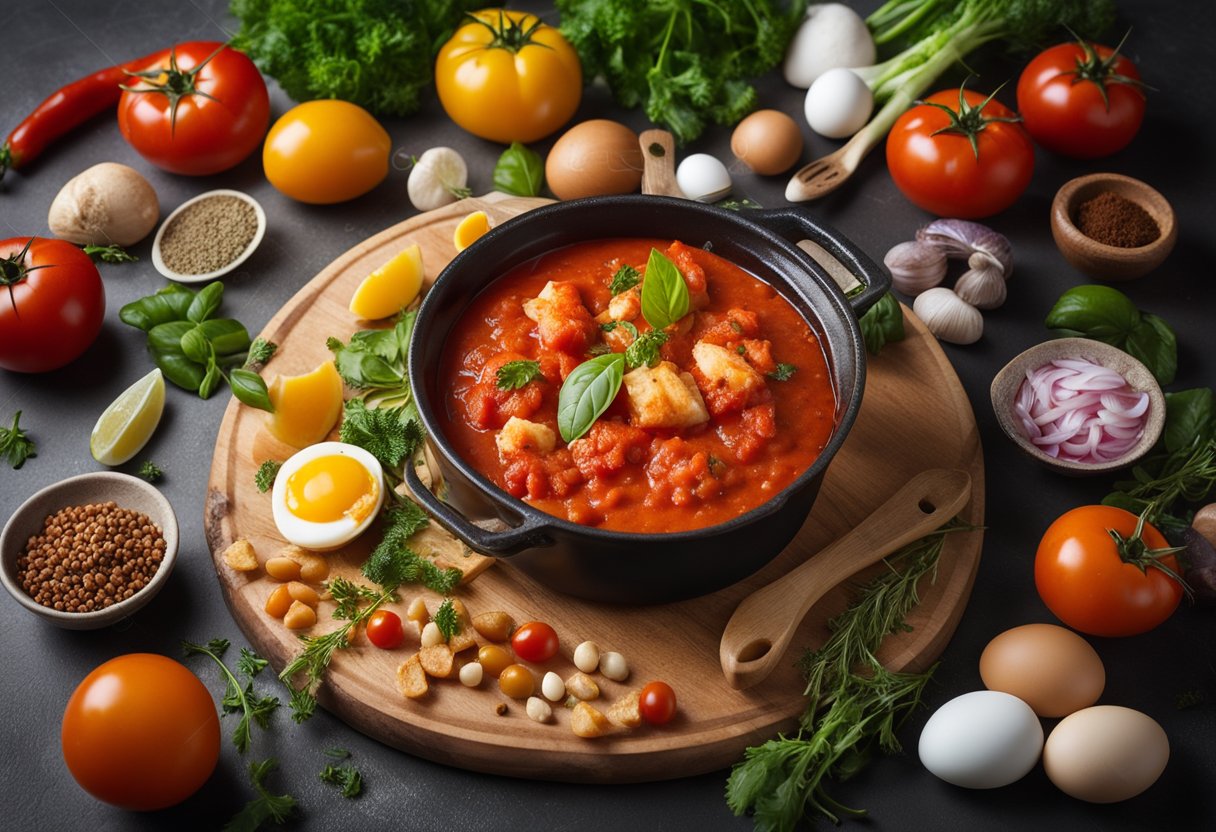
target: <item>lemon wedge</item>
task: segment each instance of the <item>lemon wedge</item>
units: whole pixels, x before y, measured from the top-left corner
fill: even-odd
[[[464,217],[457,226],[454,233],[454,242],[457,253],[464,250],[489,230],[488,217],[484,211],[475,211]]]
[[[343,409],[343,383],[332,360],[326,360],[311,372],[295,376],[278,375],[268,386],[268,395],[275,411],[267,415],[269,431],[283,442],[301,449],[324,440],[337,422]]]
[[[413,302],[421,288],[423,280],[422,254],[418,244],[413,244],[396,255],[365,278],[356,289],[350,301],[349,310],[361,319],[370,320],[379,320],[396,314]]]
[[[126,462],[139,452],[151,437],[162,416],[165,398],[165,387],[162,371],[158,368],[144,376],[119,395],[102,413],[93,429],[90,439],[90,450],[95,460],[105,465],[114,466]]]

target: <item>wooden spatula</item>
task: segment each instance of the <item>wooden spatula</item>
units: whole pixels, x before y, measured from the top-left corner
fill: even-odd
[[[673,135],[669,132],[658,128],[642,132],[639,136],[639,144],[643,157],[642,193],[648,195],[656,195],[686,198],[677,183],[675,172],[675,151]]]
[[[746,689],[764,680],[782,659],[793,635],[812,605],[843,580],[903,546],[942,526],[966,504],[971,490],[971,476],[962,470],[932,469],[915,476],[853,530],[781,578],[757,590],[744,599],[726,625],[720,645],[720,662],[728,683],[735,689]]]

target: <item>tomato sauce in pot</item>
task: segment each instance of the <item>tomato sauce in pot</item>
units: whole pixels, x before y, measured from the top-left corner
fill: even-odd
[[[448,337],[441,369],[445,404],[438,415],[443,432],[457,453],[505,491],[552,515],[584,525],[642,534],[682,531],[720,524],[763,504],[794,481],[820,454],[836,426],[836,398],[823,348],[805,320],[776,290],[732,263],[708,251],[661,239],[608,239],[561,248],[512,269],[475,297]],[[624,381],[611,404],[583,435],[566,444],[558,428],[558,400],[563,381],[581,363],[606,352],[621,352],[651,329],[641,310],[641,284],[623,290],[618,271],[630,265],[643,282],[652,247],[667,255],[688,287],[691,312],[669,326],[653,366],[626,367]]]

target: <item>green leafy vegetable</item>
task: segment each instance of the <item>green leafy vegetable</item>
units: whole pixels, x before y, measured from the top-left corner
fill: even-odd
[[[254,368],[266,364],[273,356],[277,350],[278,346],[274,343],[258,337],[250,345],[244,366],[248,368]]]
[[[163,471],[152,460],[145,460],[141,465],[138,472],[139,476],[152,483],[159,481],[163,476]]]
[[[452,637],[460,631],[460,620],[451,598],[446,598],[440,605],[433,617],[434,622],[446,641],[450,641]]]
[[[635,340],[639,338],[640,334],[638,329],[632,322],[624,320],[619,321],[613,320],[601,324],[600,329],[605,332],[611,332],[618,328],[624,328]]]
[[[605,77],[617,102],[628,108],[644,105],[647,118],[668,128],[682,144],[698,137],[709,121],[729,126],[755,108],[758,94],[746,80],[763,74],[781,61],[787,45],[806,8],[805,0],[782,3],[771,0],[750,0],[744,3],[714,3],[707,0],[670,0],[661,4],[640,0],[556,0],[561,17],[561,30],[579,53],[585,78]]]
[[[566,378],[559,393],[557,422],[561,436],[568,443],[586,433],[595,421],[610,405],[619,391],[623,378],[625,359],[620,353],[609,353],[586,361],[574,368]]]
[[[244,404],[259,409],[269,412],[274,412],[274,407],[269,397],[268,389],[264,381],[259,374],[245,368],[233,368],[228,375],[228,382],[233,395]],[[209,368],[209,372],[219,372],[213,362]]]
[[[404,408],[386,408],[368,409],[362,400],[356,398],[345,402],[343,419],[340,429],[340,440],[363,448],[376,457],[385,468],[394,473],[398,471],[403,460],[413,455],[424,439],[422,430],[417,420],[406,418]]]
[[[661,348],[669,339],[668,333],[660,330],[650,330],[636,338],[627,348],[624,354],[627,365],[632,368],[643,367],[641,366],[652,367],[659,363],[661,356]]]
[[[0,454],[14,470],[20,469],[28,458],[36,456],[36,445],[34,441],[28,438],[24,430],[18,426],[22,411],[16,411],[10,428],[0,427]]]
[[[186,320],[186,312],[195,295],[193,291],[179,284],[170,283],[152,295],[127,304],[121,307],[119,315],[122,322],[146,332],[151,332],[155,326],[169,322]]]
[[[865,761],[868,749],[875,743],[889,754],[901,748],[894,730],[917,705],[934,668],[921,674],[891,673],[874,657],[886,635],[906,628],[905,617],[919,601],[918,584],[923,577],[934,575],[946,534],[971,529],[954,523],[906,546],[886,559],[889,569],[861,589],[860,595],[847,609],[828,624],[832,635],[820,649],[805,654],[799,664],[806,678],[806,707],[796,734],[780,737],[746,750],[744,760],[733,767],[726,788],[727,804],[737,816],[752,811],[757,829],[791,832],[807,814],[819,814],[837,823],[841,814],[856,816],[865,812],[843,806],[828,795],[823,784],[830,778],[843,779],[857,772]]]
[[[904,340],[905,335],[902,311],[896,298],[888,291],[858,321],[867,351],[872,355],[878,355],[883,347],[888,343]]]
[[[786,381],[794,375],[798,368],[795,365],[786,363],[778,363],[775,370],[767,374],[768,377],[776,381],[782,382]]]
[[[277,761],[272,758],[258,762],[250,762],[249,767],[250,780],[258,797],[251,801],[223,827],[224,832],[256,832],[267,820],[280,824],[286,822],[296,808],[296,799],[289,794],[272,795],[264,785],[265,778],[277,767]]]
[[[1175,334],[1166,322],[1154,315],[1140,312],[1125,294],[1109,286],[1090,284],[1068,289],[1058,300],[1046,318],[1046,326],[1062,335],[1088,338],[1112,345],[1124,350],[1145,364],[1162,385],[1173,381],[1177,368],[1177,347]]]
[[[184,656],[207,655],[219,666],[226,681],[225,692],[220,703],[224,715],[241,712],[241,717],[233,734],[233,742],[239,753],[245,753],[249,746],[252,725],[256,724],[263,729],[267,728],[271,717],[280,704],[276,696],[258,697],[253,688],[253,680],[265,667],[267,662],[243,647],[237,670],[246,678],[244,686],[225,664],[222,657],[231,643],[225,638],[212,639],[206,646],[183,641]]]
[[[510,194],[527,197],[534,197],[540,194],[544,180],[544,162],[538,154],[519,142],[513,142],[500,156],[493,172],[493,181],[497,190]]]
[[[254,477],[255,485],[260,493],[264,493],[271,489],[279,471],[282,466],[282,462],[274,460],[265,460],[260,465]]]
[[[83,250],[85,254],[94,259],[113,264],[138,261],[138,257],[134,256],[118,245],[103,246],[99,245],[83,245]]]
[[[496,372],[496,388],[504,390],[513,390],[522,388],[532,381],[543,377],[539,362],[531,360],[517,360],[504,363]]]
[[[406,365],[416,312],[412,310],[403,314],[393,328],[361,331],[354,334],[347,345],[332,337],[326,343],[335,356],[335,365],[340,375],[347,384],[363,391],[363,399],[369,407],[402,407],[405,419],[419,419],[408,380]]]
[[[615,296],[627,291],[637,285],[641,280],[641,275],[639,271],[631,265],[623,264],[614,274],[609,285],[609,289],[612,295]]]
[[[674,323],[689,312],[690,300],[687,284],[675,264],[657,249],[651,248],[641,292],[641,304],[643,317],[655,330],[661,330]]]
[[[242,27],[230,44],[248,54],[263,72],[274,77],[290,98],[299,101],[334,98],[351,101],[380,116],[406,116],[418,111],[423,93],[431,89],[434,61],[440,47],[457,27],[463,13],[481,7],[471,0],[232,0],[230,8]]]
[[[319,776],[322,782],[328,783],[339,787],[344,798],[349,799],[357,798],[361,794],[363,783],[361,774],[358,769],[350,765],[336,766],[328,765],[321,771]]]

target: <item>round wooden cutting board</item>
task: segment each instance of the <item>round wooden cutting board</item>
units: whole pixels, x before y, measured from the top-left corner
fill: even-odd
[[[740,692],[728,687],[719,664],[719,643],[725,623],[745,595],[783,574],[852,528],[916,473],[929,468],[952,467],[968,470],[974,487],[963,518],[977,527],[983,523],[984,489],[983,460],[974,416],[959,380],[935,340],[915,317],[905,314],[906,341],[889,345],[869,363],[863,406],[845,445],[830,467],[815,507],[795,541],[761,572],[720,592],[672,605],[632,608],[591,603],[553,593],[503,562],[495,564],[457,590],[471,614],[504,609],[520,623],[537,618],[553,624],[561,639],[560,655],[534,670],[573,674],[572,649],[587,638],[626,656],[633,674],[622,684],[594,676],[602,689],[601,709],[648,681],[662,678],[675,688],[680,705],[676,719],[661,728],[645,726],[592,740],[577,738],[569,728],[569,711],[557,705],[550,724],[532,722],[520,702],[504,698],[492,679],[471,690],[453,679],[433,680],[427,698],[407,701],[397,690],[396,668],[419,647],[409,624],[405,646],[389,652],[370,647],[365,639],[335,655],[319,697],[322,705],[361,732],[416,755],[465,768],[513,776],[567,781],[624,782],[671,779],[723,768],[741,759],[744,749],[791,728],[803,710],[803,682],[794,665],[802,650],[820,645],[826,637],[826,619],[842,610],[851,596],[848,586],[835,589],[814,607],[794,639],[786,661],[758,687]],[[224,565],[220,554],[236,538],[250,539],[263,562],[283,544],[272,521],[269,495],[257,492],[252,476],[263,459],[285,459],[293,450],[269,436],[262,413],[231,401],[220,428],[209,481],[205,526],[218,577],[232,614],[254,647],[279,670],[299,649],[298,637],[262,611],[274,584],[262,572],[236,573]],[[382,232],[343,255],[302,288],[268,324],[262,335],[281,347],[264,375],[307,372],[331,356],[324,343],[329,335],[345,340],[361,326],[345,308],[358,281],[413,241],[421,244],[428,283],[455,254],[451,236],[458,221],[471,210],[485,209],[494,225],[546,201],[490,195],[421,215]],[[892,670],[924,669],[941,653],[960,619],[979,563],[982,531],[948,536],[935,584],[922,587],[922,602],[907,620],[912,630],[889,638],[880,656]],[[333,573],[359,580],[358,568],[373,542],[374,532],[332,556]],[[332,629],[332,602],[322,602],[316,634]],[[405,586],[399,612],[417,592]],[[707,545],[705,557],[732,557]],[[432,613],[439,598],[423,591]],[[495,706],[506,702],[507,714],[496,715]]]

